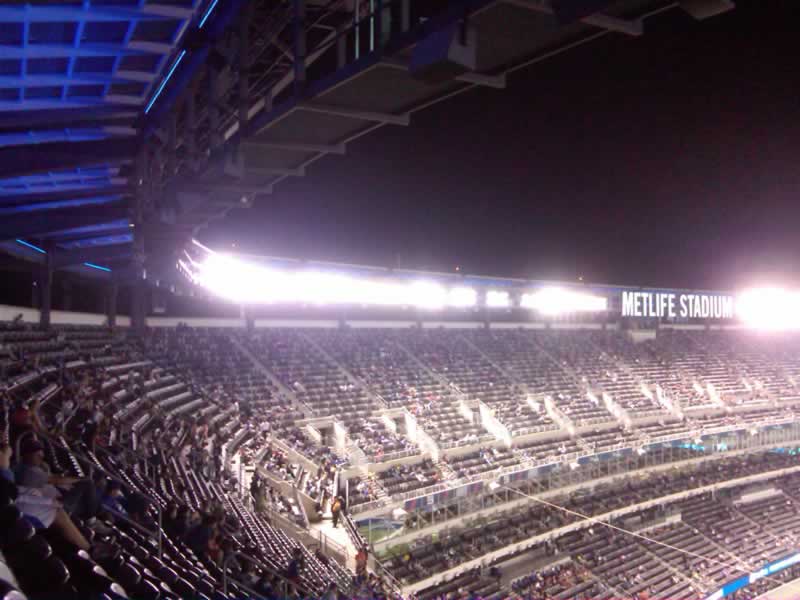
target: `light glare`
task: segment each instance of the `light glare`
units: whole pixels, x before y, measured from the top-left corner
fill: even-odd
[[[458,287],[450,290],[448,301],[449,306],[460,308],[470,308],[476,306],[477,302],[477,293],[474,289],[466,287]]]
[[[522,296],[521,307],[535,310],[548,315],[557,315],[578,312],[597,312],[607,310],[607,299],[603,297],[556,288],[544,288],[534,293],[527,293]]]
[[[491,290],[487,292],[486,303],[489,308],[509,308],[511,304],[510,296],[508,292]]]
[[[737,298],[735,303],[737,315],[744,324],[760,329],[771,330],[796,329],[800,327],[800,293],[779,288],[758,288],[742,292]]]

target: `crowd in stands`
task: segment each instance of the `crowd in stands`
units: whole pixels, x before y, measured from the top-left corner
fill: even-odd
[[[18,349],[8,341],[39,339],[39,333],[21,324],[5,328],[15,333],[4,338],[4,369],[8,379],[3,380],[0,466],[3,492],[0,543],[5,563],[11,568],[8,586],[18,585],[31,597],[90,597],[97,593],[146,598],[214,598],[222,588],[222,566],[231,572],[230,594],[247,596],[245,584],[267,597],[308,594],[349,597],[352,590],[377,594],[383,583],[365,574],[357,581],[334,561],[309,551],[244,506],[227,463],[235,453],[247,462],[256,456],[255,443],[269,439],[257,424],[270,395],[251,396],[231,382],[197,380],[196,370],[175,362],[161,347],[153,351],[140,341],[120,342],[121,350],[93,357],[92,348],[112,348],[112,333],[101,330],[102,345],[92,344],[66,357],[48,345]],[[285,501],[274,491],[266,495],[274,503]],[[35,572],[30,566],[38,560],[46,560]],[[256,558],[255,567],[241,556]],[[162,535],[156,535],[161,517]]]
[[[19,322],[0,325],[0,369],[3,375],[1,550],[20,587],[34,598],[59,593],[72,597],[131,589],[136,598],[212,597],[220,589],[225,562],[230,561],[236,591],[245,585],[266,594],[381,595],[385,583],[363,571],[355,580],[339,564],[300,545],[267,519],[275,513],[304,527],[305,518],[295,499],[271,483],[284,483],[317,501],[320,514],[338,501],[337,474],[350,458],[334,448],[330,423],[317,439],[300,419],[329,417],[346,428],[347,438],[372,462],[422,451],[401,428],[390,427],[382,410],[404,408],[443,451],[481,442],[483,446],[442,454],[438,463],[424,457],[349,480],[349,507],[524,463],[632,446],[667,433],[697,435],[717,427],[750,427],[753,423],[794,419],[794,409],[780,400],[792,397],[800,365],[797,340],[786,338],[773,345],[753,344],[733,333],[666,332],[643,344],[634,344],[619,332],[274,330],[237,332],[182,327],[149,331],[141,340],[104,328],[58,328],[44,333]],[[555,565],[514,584],[519,597],[602,597],[608,593],[640,598],[708,590],[733,575],[738,561],[749,569],[787,554],[800,538],[794,505],[800,479],[790,476],[778,480],[776,494],[754,503],[711,502],[703,495],[681,504],[683,523],[656,528],[651,534],[674,545],[708,543],[708,548],[742,547],[727,566],[685,560],[607,532],[584,534],[559,545],[559,552],[576,558],[576,566]],[[441,538],[420,540],[386,565],[403,583],[415,582],[510,544],[576,521],[575,515],[539,505],[449,532]],[[765,453],[716,461],[713,467],[631,479],[622,485],[556,499],[580,514],[597,515],[662,495],[792,464],[792,455]],[[487,597],[507,593],[491,574],[473,573],[447,594],[468,588]],[[250,509],[230,464],[233,460],[256,473],[249,489],[256,511]],[[510,448],[489,431],[480,407],[486,407],[515,440]],[[563,432],[550,413],[581,428],[578,436]],[[19,557],[43,563],[41,579]],[[163,529],[161,551],[153,543],[160,518]]]
[[[716,482],[760,472],[771,471],[795,464],[793,457],[784,454],[767,452],[745,457],[728,457],[708,464],[702,463],[678,472],[644,474],[617,484],[606,484],[595,487],[589,495],[580,490],[568,496],[547,500],[572,512],[534,503],[510,512],[495,513],[489,520],[481,518],[468,525],[456,526],[448,530],[446,537],[418,537],[408,554],[392,557],[386,564],[399,580],[411,583],[428,577],[430,572],[440,572],[495,550],[574,522],[579,519],[576,514],[595,516],[651,499],[712,484]]]

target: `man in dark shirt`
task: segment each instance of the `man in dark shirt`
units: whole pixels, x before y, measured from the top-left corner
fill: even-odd
[[[287,577],[293,584],[298,584],[300,580],[300,575],[304,565],[304,560],[301,548],[295,548],[293,552],[293,556],[288,565],[287,570]]]
[[[217,522],[215,518],[211,515],[204,515],[200,524],[193,527],[189,530],[186,536],[186,543],[198,556],[202,556],[206,555],[209,541],[215,533]]]

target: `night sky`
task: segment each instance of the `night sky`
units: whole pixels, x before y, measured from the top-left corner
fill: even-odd
[[[310,168],[306,177],[285,182],[251,211],[238,211],[204,237],[217,245],[236,241],[240,250],[274,255],[381,265],[498,275],[643,285],[731,288],[767,282],[800,283],[797,265],[800,186],[800,70],[791,0],[741,1],[732,13],[698,24],[677,10],[647,22],[646,34],[637,40],[617,33],[510,76],[507,90],[477,89],[413,115],[411,128],[387,126],[348,146],[348,155],[324,158]]]

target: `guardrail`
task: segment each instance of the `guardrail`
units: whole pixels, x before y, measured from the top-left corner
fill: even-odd
[[[104,474],[107,478],[112,479],[117,482],[124,488],[129,491],[141,495],[143,492],[130,485],[125,481],[115,475],[110,473],[103,467],[99,465],[83,454],[67,446],[60,440],[56,441],[49,435],[45,433],[29,431],[18,438],[16,451],[19,456],[19,447],[26,436],[35,435],[45,440],[52,446],[57,445],[68,452],[75,457],[75,459],[82,462],[93,470],[97,470]],[[157,515],[157,530],[153,531],[132,520],[124,515],[108,508],[104,507],[105,510],[148,535],[152,536],[157,540],[158,556],[160,559],[163,554],[163,514],[161,505],[157,501],[149,504],[155,508]]]
[[[583,459],[595,457],[601,454],[629,449],[633,451],[645,446],[678,441],[694,436],[709,435],[753,428],[757,429],[775,425],[789,424],[795,421],[792,417],[771,417],[752,423],[740,423],[711,428],[686,430],[652,439],[645,444],[633,444],[629,442],[621,442],[587,453],[574,452],[554,457],[550,456],[538,459],[530,458],[522,461],[518,464],[477,474],[472,476],[441,483],[396,495],[388,499],[373,501],[355,506],[350,509],[353,514],[359,514],[415,498],[419,498],[479,481],[493,481],[503,476],[523,472],[533,468],[552,465],[568,464]]]

